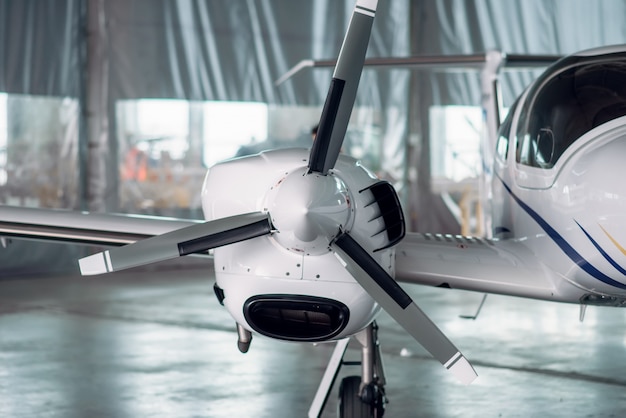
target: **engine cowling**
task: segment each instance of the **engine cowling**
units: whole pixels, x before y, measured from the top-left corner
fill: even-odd
[[[207,220],[254,211],[268,211],[276,230],[273,234],[214,249],[214,258],[217,284],[223,293],[223,303],[235,320],[247,329],[270,337],[295,341],[324,341],[342,338],[358,332],[374,320],[380,308],[363,288],[357,283],[330,249],[330,242],[343,230],[358,238],[387,272],[393,274],[394,253],[390,246],[403,236],[405,229],[395,230],[393,224],[403,217],[393,188],[383,183],[351,157],[340,156],[334,169],[325,176],[320,174],[306,174],[308,150],[271,150],[254,156],[220,163],[209,170],[203,189],[203,207]]]

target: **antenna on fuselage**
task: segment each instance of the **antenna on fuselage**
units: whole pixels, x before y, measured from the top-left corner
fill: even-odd
[[[467,319],[476,320],[481,311],[487,297],[487,296],[486,292],[483,296],[483,297],[475,314],[473,315],[460,315],[460,318],[465,319]]]
[[[579,317],[579,321],[582,323],[583,322],[585,317],[586,311],[588,305],[584,304],[581,304],[580,307]]]

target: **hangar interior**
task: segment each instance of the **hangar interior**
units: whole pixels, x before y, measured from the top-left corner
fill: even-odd
[[[273,1],[149,0],[0,0],[0,203],[6,205],[141,214],[201,219],[200,191],[207,168],[220,160],[283,147],[311,147],[311,129],[318,121],[333,70],[325,68],[307,68],[278,86],[275,81],[301,60],[336,58],[355,3],[351,0]],[[482,125],[480,72],[464,69],[365,68],[342,152],[356,157],[398,189],[411,231],[459,233],[465,220],[460,213],[460,202],[473,199],[481,169],[479,150]],[[626,2],[607,0],[592,2],[581,0],[430,1],[393,0],[379,3],[367,57],[396,57],[482,53],[494,49],[506,53],[560,55],[595,47],[623,43],[626,39]],[[75,260],[91,250],[85,247],[14,240],[0,252],[3,279],[78,273]],[[500,71],[503,105],[506,110],[541,69]],[[29,303],[29,287],[20,285],[5,291],[3,311],[18,310],[23,297],[31,311],[59,308],[48,299]],[[195,410],[155,412],[142,397],[141,409],[94,407],[105,416],[191,416]],[[221,326],[186,321],[188,312],[168,298],[177,321],[190,325],[180,332]],[[609,387],[609,398],[626,409],[626,402],[616,390],[625,384],[609,377],[594,382]],[[154,293],[141,287],[141,304],[166,297],[159,280]],[[115,316],[105,307],[70,306],[88,316]],[[555,317],[547,325],[537,316],[518,332],[532,334],[533,327],[557,327]],[[14,322],[8,329],[13,334],[33,325],[27,316],[21,325]],[[471,310],[477,300],[458,296],[460,308]],[[189,280],[179,289],[187,298],[197,290]],[[421,387],[428,396],[455,396],[433,388]],[[77,293],[82,292],[80,284],[51,281]],[[137,310],[137,315],[127,312],[119,316],[132,320],[154,313]],[[593,403],[603,390],[597,387],[585,402]],[[107,289],[103,293],[124,299],[123,291]],[[469,219],[472,229],[478,209],[471,205]],[[607,346],[624,348],[618,338],[607,341]],[[37,416],[35,409],[16,409],[26,416]],[[102,336],[89,334],[90,344],[97,345]],[[75,399],[96,395],[76,390]],[[438,289],[430,297],[445,304]],[[144,340],[153,342],[149,329],[145,329]],[[397,373],[406,367],[395,358]],[[457,416],[453,409],[436,416]],[[567,362],[576,362],[566,346]],[[141,389],[133,388],[132,396],[141,397]],[[98,328],[102,332],[136,332]],[[309,392],[296,395],[308,402]],[[568,383],[576,377],[558,375]],[[528,401],[533,395],[523,392],[521,398]],[[614,412],[609,406],[598,417]],[[263,399],[268,405],[283,399]],[[299,356],[291,353],[294,368]],[[324,364],[327,352],[316,360]],[[76,410],[89,411],[83,404]]]
[[[310,147],[310,129],[318,122],[332,70],[309,67],[277,87],[274,82],[301,60],[336,58],[353,6],[351,1],[274,2],[116,1],[57,0],[51,3],[6,1],[1,2],[0,61],[0,142],[4,149],[0,167],[2,204],[201,218],[199,191],[207,168],[219,160],[278,147]],[[365,68],[344,149],[382,177],[391,180],[401,196],[411,231],[460,233],[459,200],[472,194],[481,168],[479,153],[481,123],[479,71],[412,70],[408,68]],[[495,49],[505,53],[562,55],[584,49],[623,42],[625,29],[616,17],[625,15],[623,2],[520,2],[397,1],[381,4],[367,57],[395,57],[481,53]],[[501,71],[502,107],[507,108],[538,71]],[[59,247],[55,256],[49,249],[28,251],[51,268],[63,269],[74,250]],[[17,260],[12,253],[6,263]]]

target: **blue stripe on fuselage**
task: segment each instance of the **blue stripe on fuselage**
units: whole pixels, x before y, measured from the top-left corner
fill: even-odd
[[[617,270],[622,274],[626,276],[626,270],[621,266],[607,253],[601,247],[591,236],[577,221],[575,221],[580,228],[591,242],[605,259]]]
[[[526,213],[533,218],[548,235],[571,260],[582,269],[593,277],[609,285],[622,289],[626,289],[626,285],[613,279],[600,271],[586,260],[553,228],[536,212],[514,194],[507,184],[499,177],[498,177],[507,191],[511,196]]]

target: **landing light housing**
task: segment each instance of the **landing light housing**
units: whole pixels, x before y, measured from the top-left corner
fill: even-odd
[[[348,324],[350,312],[346,305],[338,301],[326,298],[300,295],[259,295],[249,298],[243,306],[245,319],[252,329],[260,334],[274,338],[291,341],[316,342],[329,340],[338,335]]]

